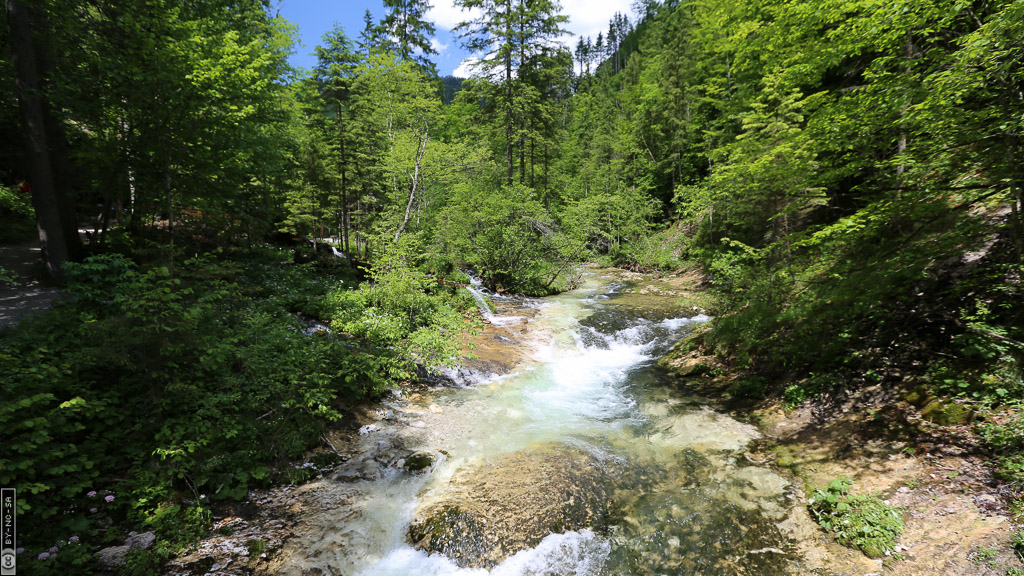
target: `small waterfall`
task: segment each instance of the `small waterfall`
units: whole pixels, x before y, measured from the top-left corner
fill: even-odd
[[[651,298],[591,274],[579,290],[539,300],[491,294],[477,281],[468,288],[489,326],[490,353],[495,359],[513,347],[529,347],[529,358],[504,376],[447,372],[451,380],[463,386],[425,392],[417,402],[397,403],[359,436],[362,452],[350,461],[377,474],[353,482],[346,468],[301,494],[307,526],[286,544],[278,574],[354,574],[359,576],[633,576],[683,573],[805,574],[799,550],[791,546],[790,536],[805,528],[783,528],[790,509],[801,510],[786,479],[743,458],[747,445],[759,436],[755,428],[704,407],[705,401],[680,390],[677,381],[667,377],[654,361],[707,316],[681,316],[682,310],[648,308]],[[495,508],[489,504],[512,493],[528,505],[532,487],[523,485],[522,492],[512,492],[520,462],[557,458],[563,448],[567,462],[585,452],[608,470],[587,472],[589,465],[572,465],[579,482],[559,480],[554,473],[550,489],[564,493],[566,501],[590,490],[587,482],[615,496],[608,499],[607,530],[597,533],[576,526],[554,529],[529,547],[504,516],[502,500]],[[462,518],[485,520],[497,539],[504,533],[516,548],[492,568],[473,567],[474,559],[417,549],[408,539],[410,526],[439,505],[458,504],[458,519],[437,515],[437,538],[476,538],[462,533]],[[447,457],[425,471],[412,473],[389,463],[414,452],[441,453]],[[798,550],[791,554],[763,554],[763,550]],[[498,314],[492,313],[485,297],[493,297]],[[530,311],[530,316],[501,316]]]
[[[472,295],[477,303],[481,316],[485,321],[498,326],[508,326],[524,320],[524,316],[500,316],[494,314],[484,297],[484,293],[483,289],[479,287],[479,281],[476,281],[470,286],[465,287]]]
[[[494,315],[491,311],[490,308],[483,295],[478,289],[467,285],[466,289],[469,291],[476,301],[482,317],[489,322],[493,322]]]

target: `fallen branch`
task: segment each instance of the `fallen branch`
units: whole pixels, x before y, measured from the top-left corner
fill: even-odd
[[[992,337],[993,338],[1012,344],[1024,350],[1024,342],[1019,341],[994,332],[967,325],[966,328],[971,331]]]

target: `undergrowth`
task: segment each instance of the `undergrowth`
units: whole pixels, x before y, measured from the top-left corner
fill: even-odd
[[[0,186],[0,244],[8,244],[28,241],[33,239],[37,233],[35,219],[35,213],[32,206],[30,194],[20,191],[18,186]]]
[[[887,505],[875,495],[854,495],[849,493],[854,481],[848,478],[837,478],[829,483],[825,490],[816,489],[808,504],[808,508],[819,524],[834,534],[838,543],[860,549],[864,554],[872,558],[877,558],[894,551],[898,540],[902,534],[904,526],[901,509]]]
[[[202,536],[217,501],[244,499],[250,489],[293,479],[290,463],[318,444],[326,424],[340,418],[343,404],[377,396],[411,375],[413,349],[430,361],[429,351],[450,352],[446,339],[463,325],[458,310],[468,296],[456,298],[454,289],[435,284],[387,289],[389,279],[381,278],[359,289],[351,268],[292,264],[289,252],[260,248],[248,252],[220,253],[185,260],[140,262],[119,254],[101,254],[67,266],[69,298],[11,330],[0,331],[0,364],[4,365],[0,406],[0,486],[18,486],[19,574],[83,573],[100,547],[120,544],[129,531],[154,531],[159,538],[153,550],[132,557],[126,570],[132,573],[156,573],[154,568]],[[357,338],[346,330],[311,330],[306,322],[344,317],[350,298],[360,301],[359,312],[406,319],[411,312],[387,298],[408,288],[415,314],[416,346],[409,345],[406,325],[398,324],[383,339]]]

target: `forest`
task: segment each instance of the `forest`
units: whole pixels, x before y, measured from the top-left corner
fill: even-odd
[[[47,278],[68,295],[51,309],[0,332],[0,487],[18,487],[19,567],[27,574],[72,574],[88,570],[96,550],[134,531],[155,530],[157,547],[131,556],[122,573],[149,575],[207,531],[212,506],[275,482],[303,482],[303,470],[286,465],[316,444],[347,403],[377,399],[393,387],[459,361],[459,337],[481,328],[475,303],[464,289],[471,272],[493,291],[541,296],[574,289],[586,262],[654,274],[697,269],[714,299],[714,322],[698,342],[741,376],[733,394],[794,404],[871,384],[924,389],[972,415],[1000,480],[1024,491],[1024,299],[1024,2],[1012,0],[638,0],[600,35],[563,45],[566,20],[557,0],[456,0],[482,15],[457,26],[463,44],[483,57],[472,79],[440,78],[433,63],[426,0],[383,0],[388,16],[359,30],[332,29],[319,42],[311,71],[288,65],[298,34],[267,0],[5,0],[0,73],[0,244],[42,240]],[[0,267],[0,284],[17,284],[16,274]]]

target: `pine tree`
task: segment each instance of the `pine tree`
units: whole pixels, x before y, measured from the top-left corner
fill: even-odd
[[[382,0],[388,12],[381,22],[380,30],[387,40],[387,46],[403,59],[415,62],[419,68],[431,77],[436,77],[436,66],[425,56],[438,54],[429,39],[436,33],[434,25],[425,19],[426,12],[431,7],[428,0]]]
[[[352,86],[359,61],[352,42],[339,25],[324,35],[322,46],[315,47],[318,61],[313,75],[326,108],[324,112],[335,124],[334,137],[329,139],[334,148],[334,163],[336,167],[337,189],[340,194],[340,200],[337,204],[335,227],[340,233],[343,248],[347,253],[350,248],[349,238],[351,225],[350,206],[350,171],[353,143],[353,135],[348,128],[350,114],[348,107]]]
[[[381,44],[381,31],[374,23],[373,16],[370,10],[367,9],[364,14],[364,27],[359,37],[358,46],[359,50],[368,57],[374,49],[378,48]]]
[[[478,9],[482,15],[476,19],[460,23],[456,28],[469,51],[482,53],[481,66],[492,82],[499,86],[500,106],[503,110],[507,183],[512,184],[515,170],[515,151],[519,150],[519,171],[521,180],[525,180],[526,168],[525,156],[529,130],[528,119],[543,113],[538,95],[547,88],[531,82],[528,77],[535,80],[548,75],[537,73],[556,62],[552,55],[567,55],[571,62],[571,56],[556,40],[566,32],[561,26],[569,19],[560,13],[561,5],[555,0],[456,0],[456,5],[468,9]]]

